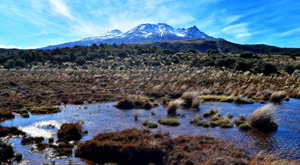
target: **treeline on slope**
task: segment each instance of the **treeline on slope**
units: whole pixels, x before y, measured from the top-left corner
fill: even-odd
[[[22,50],[20,49],[12,49],[0,48],[0,53],[4,53],[13,52],[17,52]]]
[[[176,50],[184,52],[186,52],[190,49],[194,49],[198,52],[203,54],[206,50],[211,49],[217,50],[223,53],[234,53],[238,54],[243,53],[247,51],[250,51],[254,53],[276,53],[291,54],[300,55],[300,48],[280,48],[278,47],[261,44],[249,45],[243,45],[230,42],[226,41],[211,40],[203,39],[191,39],[193,40],[173,41],[167,41],[153,42],[135,43],[133,44],[137,44],[148,47],[152,47],[154,46],[161,49],[167,49]]]
[[[190,65],[190,66],[195,67],[214,66],[221,69],[228,68],[235,70],[248,71],[255,73],[263,73],[266,75],[273,73],[277,73],[283,69],[288,73],[293,73],[295,69],[300,69],[296,65],[276,66],[271,62],[265,62],[265,60],[250,52],[243,53],[239,55],[231,54],[220,54],[217,50],[209,49],[204,53],[199,53],[194,49],[190,49],[185,53],[168,49],[159,49],[154,46],[150,48],[136,45],[127,45],[123,44],[119,45],[113,44],[114,45],[102,44],[98,45],[94,44],[91,46],[80,46],[60,48],[49,50],[24,50],[17,52],[0,54],[0,64],[5,68],[11,69],[12,68],[31,68],[32,66],[41,65],[44,67],[51,67],[55,68],[68,67],[65,63],[72,63],[73,69],[78,68],[75,66],[82,66],[87,67],[89,66],[96,67],[122,69],[130,68],[134,66],[156,66],[178,64]],[[287,57],[292,58],[292,56],[284,56]]]
[[[173,54],[177,51],[167,50],[160,50],[155,48],[149,48],[140,46],[128,45],[123,44],[119,45],[113,44],[114,45],[102,44],[98,45],[94,44],[90,47],[86,46],[75,46],[71,48],[70,47],[51,49],[53,50],[22,50],[18,52],[12,52],[4,53],[0,54],[0,65],[4,66],[4,68],[21,68],[30,67],[38,64],[39,63],[45,63],[57,65],[61,65],[65,62],[74,62],[78,65],[84,65],[87,61],[91,61],[97,59],[109,60],[117,58],[119,59],[123,59],[129,56],[133,57],[139,54],[167,53],[168,54],[173,53]]]

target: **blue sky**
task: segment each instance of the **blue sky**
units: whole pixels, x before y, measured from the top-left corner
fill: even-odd
[[[187,28],[195,25],[203,32],[214,37],[220,37],[232,42],[244,44],[265,44],[283,47],[300,47],[300,0],[224,0],[100,0],[0,0],[0,47],[5,48],[17,47],[18,48],[30,48],[41,47],[79,40],[88,37],[97,36],[113,29],[118,29],[124,32],[142,23],[166,23],[176,28]]]

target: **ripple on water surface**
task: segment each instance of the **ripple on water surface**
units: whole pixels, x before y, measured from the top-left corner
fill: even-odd
[[[201,110],[197,112],[189,110],[178,109],[178,113],[186,115],[178,118],[181,123],[179,127],[172,127],[160,125],[158,128],[151,130],[155,131],[159,130],[163,132],[170,132],[171,137],[176,137],[180,135],[194,136],[201,135],[207,135],[215,137],[222,140],[228,141],[247,149],[252,153],[258,152],[262,150],[279,153],[282,157],[287,158],[300,159],[300,115],[299,111],[300,107],[300,101],[291,98],[289,102],[283,102],[278,105],[277,121],[279,125],[278,131],[273,133],[268,134],[255,132],[253,133],[246,133],[239,131],[237,127],[227,129],[223,129],[218,127],[214,128],[207,128],[191,125],[190,120],[196,115],[202,116],[204,112],[210,109],[211,107],[220,108],[221,116],[230,113],[235,117],[231,120],[234,121],[239,115],[243,115],[247,116],[260,107],[265,106],[261,104],[253,104],[239,105],[231,103],[220,103],[216,102],[205,105],[201,105]],[[141,123],[142,121],[157,122],[157,120],[166,118],[167,112],[161,105],[155,109],[155,115],[151,115],[151,111],[147,110],[121,110],[113,107],[117,102],[107,103],[83,105],[73,105],[61,106],[62,112],[57,114],[41,115],[30,115],[30,118],[25,119],[18,116],[15,119],[2,122],[1,125],[6,126],[15,126],[32,136],[41,136],[46,138],[55,137],[58,130],[61,124],[67,122],[75,122],[80,120],[84,122],[83,129],[88,130],[89,134],[83,137],[82,141],[90,139],[99,133],[115,131],[121,131],[128,128],[144,128]],[[11,140],[18,152],[24,154],[25,160],[31,160],[31,163],[46,163],[50,161],[39,155],[39,159],[35,159],[36,155],[25,152],[29,147],[21,146],[17,139]],[[57,159],[54,161],[64,163],[68,160],[84,163],[79,158],[72,157],[64,159]],[[135,121],[133,115],[139,111],[138,121]]]

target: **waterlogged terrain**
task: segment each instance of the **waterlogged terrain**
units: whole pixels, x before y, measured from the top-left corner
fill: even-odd
[[[290,101],[278,104],[277,122],[279,127],[277,132],[267,134],[258,132],[247,133],[239,131],[237,127],[225,129],[217,127],[215,128],[208,128],[192,125],[190,122],[195,115],[201,115],[212,107],[220,109],[221,116],[228,113],[234,115],[233,122],[239,115],[243,115],[247,116],[260,107],[264,106],[264,104],[253,104],[239,105],[231,103],[210,102],[200,106],[200,111],[195,111],[182,109],[178,109],[177,112],[182,115],[177,117],[181,123],[178,127],[173,127],[160,125],[151,131],[170,132],[171,137],[176,137],[180,135],[192,136],[201,135],[208,135],[226,141],[233,143],[238,146],[248,149],[250,154],[256,153],[262,150],[269,152],[275,153],[283,158],[295,159],[300,160],[300,115],[299,111],[300,107],[300,100],[294,99],[290,99]],[[28,118],[24,118],[17,116],[12,120],[7,120],[1,123],[2,126],[15,126],[32,136],[45,138],[46,143],[50,137],[54,137],[56,142],[56,134],[62,123],[71,122],[84,121],[83,130],[88,130],[88,134],[81,139],[81,142],[88,140],[100,133],[109,132],[113,131],[118,132],[130,128],[146,128],[140,123],[146,120],[157,123],[157,119],[163,119],[167,118],[167,113],[166,109],[160,105],[156,108],[149,110],[122,110],[112,107],[118,102],[112,102],[108,103],[103,103],[80,105],[61,105],[62,112],[57,114],[39,115],[32,115]],[[12,143],[16,153],[21,153],[24,157],[22,163],[25,164],[58,163],[62,164],[73,163],[85,164],[85,162],[79,158],[71,157],[55,157],[50,150],[45,150],[41,152],[35,150],[33,145],[21,146],[21,138],[6,139]],[[139,112],[138,120],[135,122],[134,115]],[[154,109],[155,116],[151,113]]]

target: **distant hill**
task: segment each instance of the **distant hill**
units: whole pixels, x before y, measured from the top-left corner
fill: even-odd
[[[14,52],[17,52],[21,50],[22,49],[10,49],[0,48],[0,53]]]
[[[209,49],[213,49],[218,51],[222,53],[242,53],[248,51],[255,53],[288,53],[292,54],[296,53],[300,53],[300,48],[280,48],[278,47],[261,44],[257,44],[251,45],[246,44],[244,45],[222,40],[204,39],[189,39],[191,40],[169,41],[159,41],[153,42],[147,41],[149,42],[130,43],[130,44],[143,46],[148,47],[152,47],[154,46],[158,48],[165,49],[177,50],[179,51],[186,52],[190,49],[193,49],[199,52],[204,52]]]

